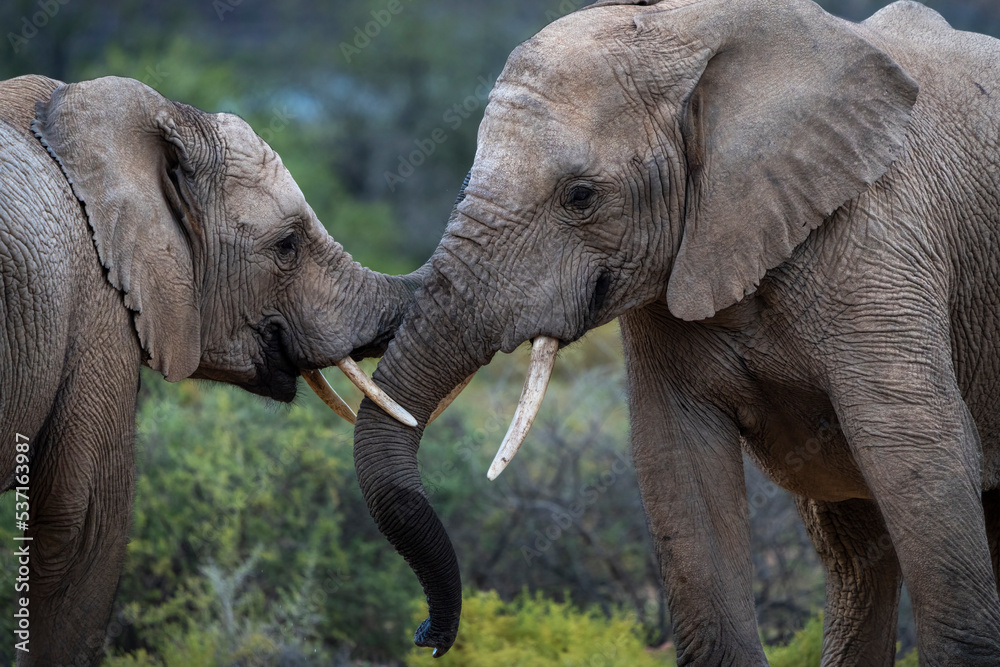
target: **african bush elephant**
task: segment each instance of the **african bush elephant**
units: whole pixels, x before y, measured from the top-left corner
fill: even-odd
[[[745,451],[775,482],[801,496],[800,508],[827,570],[824,662],[829,665],[891,664],[900,581],[911,590],[923,664],[1000,665],[1000,605],[996,582],[1000,470],[1000,41],[954,30],[937,14],[914,2],[896,2],[860,25],[834,18],[808,0],[667,0],[663,2],[600,2],[553,23],[512,53],[487,105],[467,191],[432,260],[432,268],[373,378],[422,423],[440,397],[494,356],[533,340],[532,365],[518,412],[489,474],[491,480],[510,462],[536,411],[557,349],[620,315],[628,375],[633,457],[668,597],[681,665],[765,664],[754,615],[742,455]],[[355,432],[357,472],[370,510],[381,530],[414,569],[427,594],[430,613],[414,640],[442,654],[456,638],[462,593],[456,555],[421,486],[416,456],[422,429],[405,429],[364,402]]]
[[[0,436],[3,491],[16,490],[18,520],[27,522],[26,540],[16,543],[22,568],[16,586],[20,665],[91,664],[99,659],[128,540],[134,490],[133,447],[140,366],[145,363],[172,381],[190,377],[225,381],[282,402],[293,399],[300,371],[326,393],[316,369],[337,363],[354,375],[358,370],[351,357],[381,352],[409,304],[421,276],[387,277],[362,268],[327,234],[277,155],[238,116],[209,113],[168,100],[138,81],[111,77],[68,85],[35,75],[0,82],[0,279]]]

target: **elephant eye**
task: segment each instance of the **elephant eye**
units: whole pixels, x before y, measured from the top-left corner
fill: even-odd
[[[570,188],[565,205],[569,208],[582,209],[588,208],[592,202],[594,197],[594,191],[589,187],[581,185],[577,185]]]
[[[279,256],[283,259],[289,259],[296,253],[299,245],[299,239],[297,233],[290,233],[278,241],[274,247]]]

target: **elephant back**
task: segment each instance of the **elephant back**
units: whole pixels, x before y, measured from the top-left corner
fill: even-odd
[[[40,101],[47,102],[50,98],[52,93],[62,82],[39,75],[26,75],[0,82],[0,120],[11,125],[33,142],[37,143],[30,126],[35,117],[35,104]]]

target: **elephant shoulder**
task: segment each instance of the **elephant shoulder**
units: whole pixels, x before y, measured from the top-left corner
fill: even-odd
[[[35,102],[49,100],[53,91],[63,83],[40,75],[25,75],[0,82],[0,120],[5,121],[16,128],[23,131],[24,135],[33,137],[30,127],[31,122],[35,116]]]
[[[977,109],[990,118],[980,119],[990,128],[996,123],[992,119],[1000,105],[1000,77],[994,64],[1000,59],[1000,40],[987,35],[955,29],[937,12],[917,2],[905,0],[889,5],[861,24],[860,31],[865,38],[884,50],[920,84],[922,97],[938,111],[971,122],[969,109]]]
[[[33,189],[37,196],[55,190],[71,192],[63,174],[44,146],[35,135],[31,126],[36,114],[36,103],[48,101],[56,88],[63,85],[60,81],[37,75],[25,75],[0,82],[0,136],[4,140],[0,144],[0,154],[6,163],[5,174],[10,178],[12,169],[24,173],[25,177],[30,177],[37,187],[46,182],[49,187]],[[11,197],[13,184],[6,182],[2,197]]]
[[[865,21],[863,25],[877,32],[895,34],[899,36],[912,36],[917,33],[935,33],[954,30],[947,20],[936,11],[918,2],[910,0],[900,0],[882,9]]]
[[[53,90],[64,84],[44,76],[27,75],[0,82],[0,226],[15,227],[33,225],[36,232],[43,234],[41,226],[53,227],[48,235],[63,234],[65,225],[75,228],[86,224],[69,184],[58,165],[34,134],[31,125],[35,117],[35,102],[50,100]],[[56,211],[70,213],[70,218],[52,215]]]

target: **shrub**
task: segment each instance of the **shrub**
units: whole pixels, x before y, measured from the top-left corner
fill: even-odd
[[[609,617],[594,608],[582,612],[569,604],[548,599],[537,593],[533,596],[525,591],[511,603],[504,603],[494,591],[467,594],[463,602],[462,629],[457,641],[443,662],[435,662],[428,649],[413,648],[406,661],[409,666],[451,664],[466,667],[491,667],[495,665],[521,665],[600,666],[627,665],[636,667],[666,665],[665,661],[654,657],[648,652],[640,638],[642,629],[632,614],[616,611]],[[421,605],[418,621],[422,619],[426,609]]]
[[[789,644],[783,646],[766,648],[765,653],[771,667],[817,667],[820,663],[822,651],[823,627],[823,615],[821,611],[811,618],[803,629],[797,632]],[[914,649],[896,663],[896,667],[917,667],[918,663],[917,653]]]
[[[916,649],[913,649],[896,663],[896,667],[918,667],[919,665],[918,653]]]
[[[304,394],[291,408],[263,409],[259,399],[231,388],[190,382],[171,385],[155,379],[144,386],[138,421],[137,492],[132,538],[117,601],[125,630],[113,640],[113,651],[136,653],[143,648],[161,664],[273,664],[280,656],[299,655],[299,664],[330,664],[324,657],[345,648],[360,657],[388,660],[406,653],[409,603],[420,589],[404,561],[393,553],[371,521],[354,477],[350,429],[312,395]]]
[[[810,667],[819,665],[822,652],[823,624],[821,612],[810,619],[802,630],[796,632],[790,643],[784,646],[766,648],[765,653],[771,667]]]

